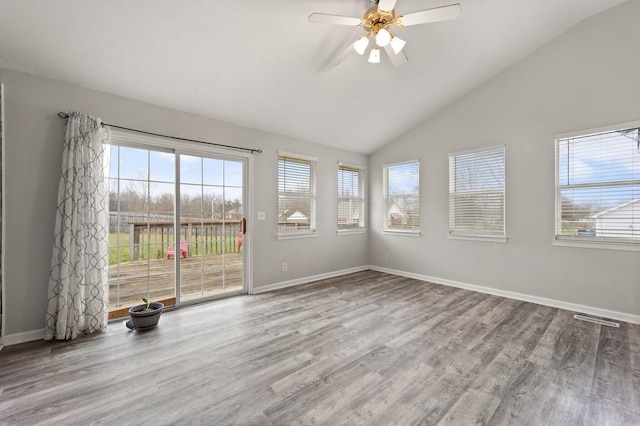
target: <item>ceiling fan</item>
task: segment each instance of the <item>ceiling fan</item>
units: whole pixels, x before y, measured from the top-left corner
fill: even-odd
[[[400,67],[409,60],[403,51],[406,42],[390,33],[391,26],[404,27],[421,24],[454,19],[461,15],[461,7],[458,3],[397,16],[394,9],[397,0],[369,0],[373,5],[364,14],[362,18],[349,17],[337,15],[318,13],[311,14],[308,18],[310,23],[321,23],[351,26],[361,26],[367,33],[359,38],[337,57],[333,60],[332,65],[337,66],[353,51],[363,56],[372,37],[376,41],[370,52],[368,63],[380,63],[380,48],[384,49],[395,67]]]

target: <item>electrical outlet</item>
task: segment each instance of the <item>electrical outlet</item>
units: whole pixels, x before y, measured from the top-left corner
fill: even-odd
[[[286,262],[283,262],[282,265],[282,272],[287,272],[288,270],[288,266]]]
[[[258,211],[257,214],[257,220],[262,221],[264,221],[266,216],[265,212],[263,211]]]

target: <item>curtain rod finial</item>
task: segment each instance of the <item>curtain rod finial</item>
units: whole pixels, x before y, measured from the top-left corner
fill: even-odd
[[[62,112],[60,112],[57,114],[59,118],[65,119],[69,118],[69,114]]]

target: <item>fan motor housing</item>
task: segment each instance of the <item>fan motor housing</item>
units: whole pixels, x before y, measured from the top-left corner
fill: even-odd
[[[383,28],[386,28],[394,23],[396,19],[394,10],[388,11],[379,10],[377,6],[375,6],[368,9],[365,13],[362,20],[362,27],[369,33],[377,34],[378,31]]]

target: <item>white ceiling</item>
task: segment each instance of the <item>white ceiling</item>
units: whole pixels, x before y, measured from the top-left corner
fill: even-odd
[[[307,16],[315,12],[361,17],[370,0],[183,0],[0,0],[0,67],[67,82],[256,129],[367,154],[374,151],[585,18],[623,2],[619,0],[460,0],[463,12],[458,20],[421,25],[391,31],[407,41],[405,51],[410,61],[401,68],[395,69],[383,54],[380,65],[368,64],[366,58],[353,54],[337,67],[329,68],[327,64],[364,32],[359,28],[307,23]],[[456,2],[446,0],[398,0],[396,11],[398,15]]]

